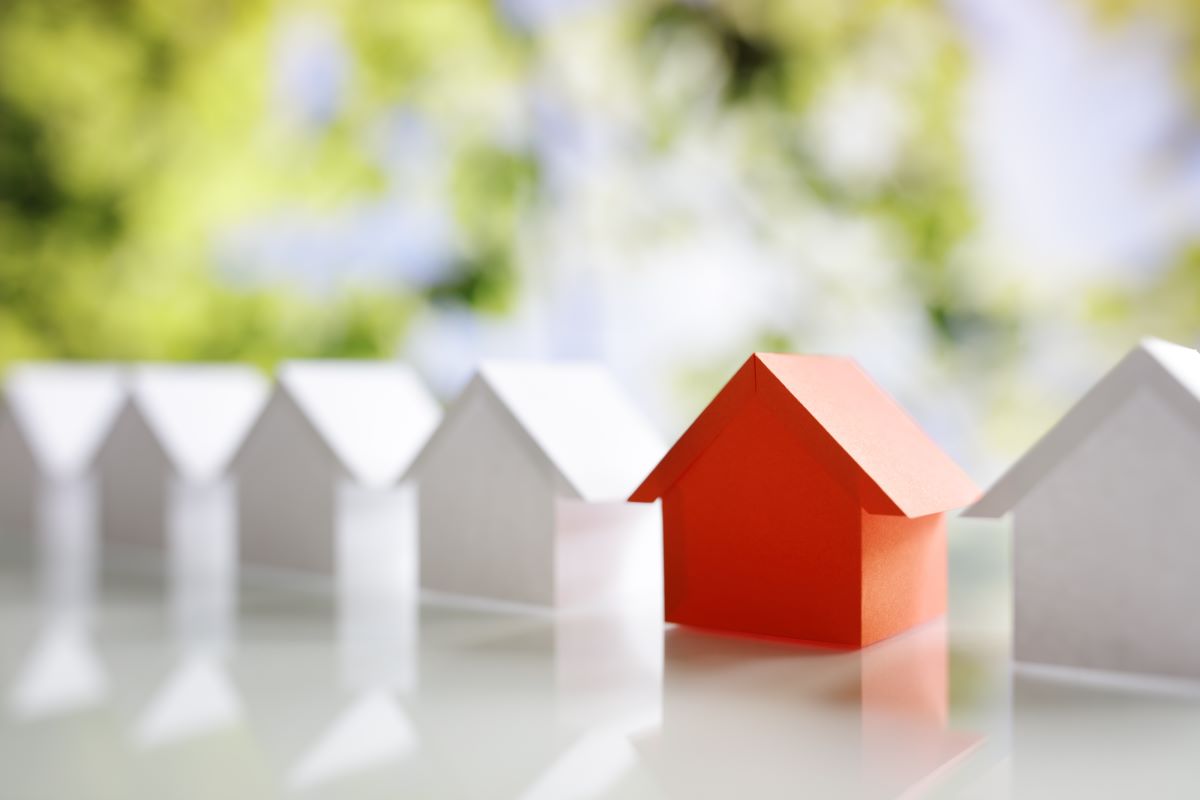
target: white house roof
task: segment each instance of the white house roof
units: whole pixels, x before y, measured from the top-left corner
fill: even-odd
[[[1046,434],[1013,465],[978,502],[964,511],[966,517],[999,517],[1009,512],[1054,466],[1080,443],[1136,389],[1144,388],[1156,391],[1200,427],[1200,354],[1197,350],[1148,337],[1132,350],[1107,374]]]
[[[268,381],[258,371],[250,367],[234,365],[162,365],[137,366],[131,378],[131,393],[133,402],[175,469],[186,478],[201,480],[217,477],[225,471],[263,406],[269,391]]]
[[[1171,375],[1179,385],[1186,389],[1200,401],[1200,352],[1195,349],[1154,338],[1145,338],[1138,347],[1154,358],[1157,363]]]
[[[47,475],[60,478],[77,476],[90,469],[97,453],[115,420],[127,395],[125,372],[112,364],[89,364],[61,362],[28,362],[12,367],[6,377],[5,388],[10,414],[28,446],[39,469]]]
[[[491,361],[483,363],[467,391],[485,390],[501,406],[518,429],[554,469],[571,496],[590,501],[624,500],[666,450],[660,437],[603,365],[586,362],[539,362]],[[457,402],[451,414],[463,406]]]
[[[315,431],[352,477],[366,485],[379,486],[393,482],[401,476],[442,419],[440,406],[411,368],[396,362],[370,361],[289,361],[279,367],[278,383],[305,416]]]

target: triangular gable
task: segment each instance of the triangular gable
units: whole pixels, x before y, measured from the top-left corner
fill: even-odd
[[[1059,422],[1016,461],[979,501],[965,511],[964,516],[990,518],[1000,517],[1010,512],[1033,487],[1088,436],[1138,388],[1151,388],[1200,428],[1200,351],[1156,339],[1145,339],[1110,370]]]
[[[663,441],[607,370],[601,364],[586,362],[541,362],[491,361],[485,362],[447,413],[446,428],[471,405],[470,400],[479,394],[499,408],[514,430],[551,468],[567,496],[592,502],[623,501],[628,492],[663,453]],[[436,434],[425,450],[432,453],[441,439]],[[423,458],[414,463],[413,472],[419,472]]]
[[[647,468],[661,457],[664,448],[660,437],[605,368],[598,364],[577,362],[571,363],[489,362],[482,366],[479,374],[579,497],[591,501],[624,499]]]
[[[301,412],[321,441],[354,479],[368,486],[383,486],[396,481],[404,472],[442,419],[440,406],[410,367],[394,362],[347,361],[290,361],[280,366],[278,374],[279,387]]]
[[[10,413],[39,470],[50,476],[60,478],[78,476],[90,469],[127,396],[127,386],[123,370],[113,364],[47,363],[20,363],[7,374],[5,387]]]
[[[849,358],[779,354],[754,354],[739,370],[629,499],[648,503],[662,496],[686,471],[749,400],[756,396],[782,416],[809,446],[817,447],[839,479],[850,481],[867,511],[916,517],[961,507],[978,497],[979,491],[969,477],[924,433],[911,417]],[[837,452],[848,458],[853,469],[848,473]]]
[[[210,480],[223,474],[265,403],[269,384],[259,372],[249,367],[226,365],[193,365],[148,365],[137,368],[131,382],[132,401],[174,469],[187,479]]]

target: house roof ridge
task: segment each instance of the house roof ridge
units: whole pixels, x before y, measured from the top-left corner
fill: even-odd
[[[974,517],[1000,517],[1012,510],[1043,476],[1072,451],[1138,388],[1149,387],[1169,396],[1182,391],[1200,426],[1200,352],[1164,340],[1148,337],[1141,340],[1096,381],[1062,416],[1001,475],[976,503],[965,510],[964,515]]]
[[[441,408],[410,365],[392,360],[298,360],[283,362],[277,372],[276,391],[284,394],[323,445],[350,476],[367,485],[386,485],[396,482],[405,472],[441,419]],[[324,386],[331,380],[342,384],[337,392],[328,391]],[[386,389],[391,402],[378,401],[374,394]],[[348,401],[354,408],[333,408]],[[352,392],[346,391],[348,382],[357,384]],[[408,408],[400,408],[401,400]]]
[[[482,393],[499,408],[514,433],[550,466],[563,489],[573,498],[591,501],[624,500],[630,488],[664,449],[659,436],[602,363],[592,360],[548,361],[506,359],[484,361],[446,414],[448,422],[460,416],[473,396]],[[440,446],[442,439],[436,432],[415,460],[408,474],[419,473],[427,453]]]
[[[874,513],[898,514],[913,517],[942,512],[968,504],[980,493],[968,476],[932,441],[892,396],[879,387],[853,358],[834,355],[752,353],[630,498],[644,503],[661,497],[668,487],[677,481],[719,434],[750,396],[762,396],[768,387],[758,380],[758,368],[764,369],[792,402],[823,429],[854,463],[873,488],[870,498],[859,498]],[[922,469],[913,470],[905,460],[916,460]]]

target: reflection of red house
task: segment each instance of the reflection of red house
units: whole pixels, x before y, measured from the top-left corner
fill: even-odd
[[[950,726],[949,664],[945,623],[935,623],[863,651],[841,652],[778,646],[769,642],[700,635],[681,627],[665,633],[661,725],[656,729],[633,737],[641,764],[666,796],[674,798],[876,798],[917,797],[945,787],[943,782],[983,741],[982,735]]]
[[[730,631],[779,636],[841,646],[863,646],[942,614],[946,598],[945,511],[968,504],[979,495],[976,486],[852,360],[837,357],[755,354],[744,364],[631,497],[633,501],[663,500],[664,532],[665,612],[668,621]]]

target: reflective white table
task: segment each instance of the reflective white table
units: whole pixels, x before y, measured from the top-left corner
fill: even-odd
[[[6,701],[0,720],[0,798],[18,800],[114,798],[387,798],[1160,797],[1200,797],[1200,694],[1012,668],[1008,659],[1006,542],[1001,532],[961,520],[952,527],[951,611],[946,619],[859,652],[820,650],[782,642],[717,635],[662,625],[653,580],[618,604],[556,617],[531,611],[382,592],[329,591],[301,581],[254,575],[243,580],[234,612],[227,577],[203,575],[166,586],[154,564],[107,558],[96,587],[89,583],[90,567],[60,553],[41,559],[15,536],[5,537],[0,570],[0,667]]]

